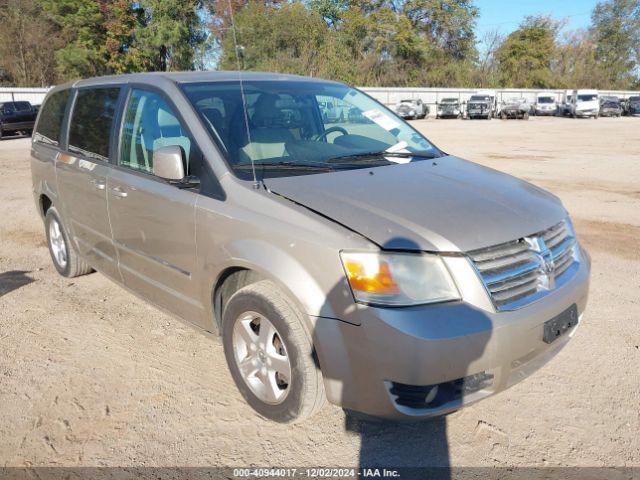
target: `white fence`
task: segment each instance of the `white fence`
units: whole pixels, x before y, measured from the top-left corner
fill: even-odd
[[[480,89],[460,88],[419,88],[415,87],[403,88],[361,87],[359,88],[387,106],[392,108],[402,100],[409,99],[420,99],[430,106],[430,114],[435,115],[435,106],[442,98],[456,98],[462,103],[466,101]],[[555,97],[558,102],[562,101],[565,90],[523,89],[490,89],[496,92],[498,103],[505,99],[515,97],[526,98],[530,104],[534,102],[538,93],[547,93]],[[639,92],[629,91],[618,91],[600,90],[598,94],[616,96],[621,99],[640,94]]]
[[[435,105],[443,98],[457,97],[460,102],[465,102],[479,89],[459,88],[419,88],[415,87],[403,88],[361,87],[361,89],[384,104],[393,107],[401,100],[408,99],[420,99],[430,106],[431,114],[435,114]],[[12,101],[25,100],[35,105],[41,104],[49,88],[13,88],[0,88],[0,101]],[[556,97],[557,101],[561,101],[565,90],[508,89],[495,89],[499,101],[511,97],[522,97],[527,99],[530,103],[534,102],[537,94],[542,93],[548,93]],[[633,95],[640,95],[640,92],[628,91],[609,91],[601,90],[600,95],[614,95],[620,98],[626,98]]]
[[[28,101],[34,105],[41,105],[49,88],[16,88],[10,87],[8,88],[0,88],[0,102],[7,101]]]

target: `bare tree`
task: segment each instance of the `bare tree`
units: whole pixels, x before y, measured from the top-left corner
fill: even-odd
[[[33,0],[0,0],[0,67],[12,83],[21,86],[48,86],[54,84],[56,79],[55,70],[55,49],[60,43],[52,26],[43,15],[39,5]]]

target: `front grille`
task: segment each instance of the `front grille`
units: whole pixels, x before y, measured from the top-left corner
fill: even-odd
[[[555,288],[576,261],[575,245],[576,241],[570,225],[563,221],[555,226],[531,236],[494,246],[476,250],[468,253],[486,288],[497,310],[513,310],[532,302]]]

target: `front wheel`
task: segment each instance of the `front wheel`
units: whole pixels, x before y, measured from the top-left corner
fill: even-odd
[[[282,423],[291,423],[303,420],[315,414],[324,404],[325,396],[321,373],[314,360],[314,353],[310,336],[303,324],[302,315],[289,299],[272,282],[265,280],[241,288],[229,300],[224,309],[222,333],[225,355],[232,376],[239,391],[252,408],[268,419]]]

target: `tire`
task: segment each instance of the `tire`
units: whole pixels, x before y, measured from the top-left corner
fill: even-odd
[[[501,118],[502,120],[506,120],[507,118],[507,116],[505,112],[502,112],[501,114]]]
[[[525,120],[528,120],[529,118],[529,113],[526,112],[524,113],[522,118]]]
[[[249,405],[263,417],[281,423],[295,423],[310,417],[320,410],[326,400],[321,373],[314,360],[314,352],[310,335],[303,325],[302,315],[290,300],[278,288],[273,282],[265,280],[243,287],[233,294],[224,307],[222,331],[222,339],[226,358],[231,374],[238,389]],[[264,342],[259,334],[263,325],[272,326],[271,333]],[[283,359],[289,364],[283,368],[284,374],[270,363],[276,358],[282,366]],[[244,359],[246,373],[242,373],[239,364]]]
[[[92,268],[82,259],[78,255],[71,245],[67,231],[55,207],[50,207],[47,211],[44,222],[48,248],[54,265],[59,274],[65,277],[71,278],[87,274],[92,272]]]
[[[0,140],[4,139],[3,138],[3,130],[1,124],[0,126]]]

